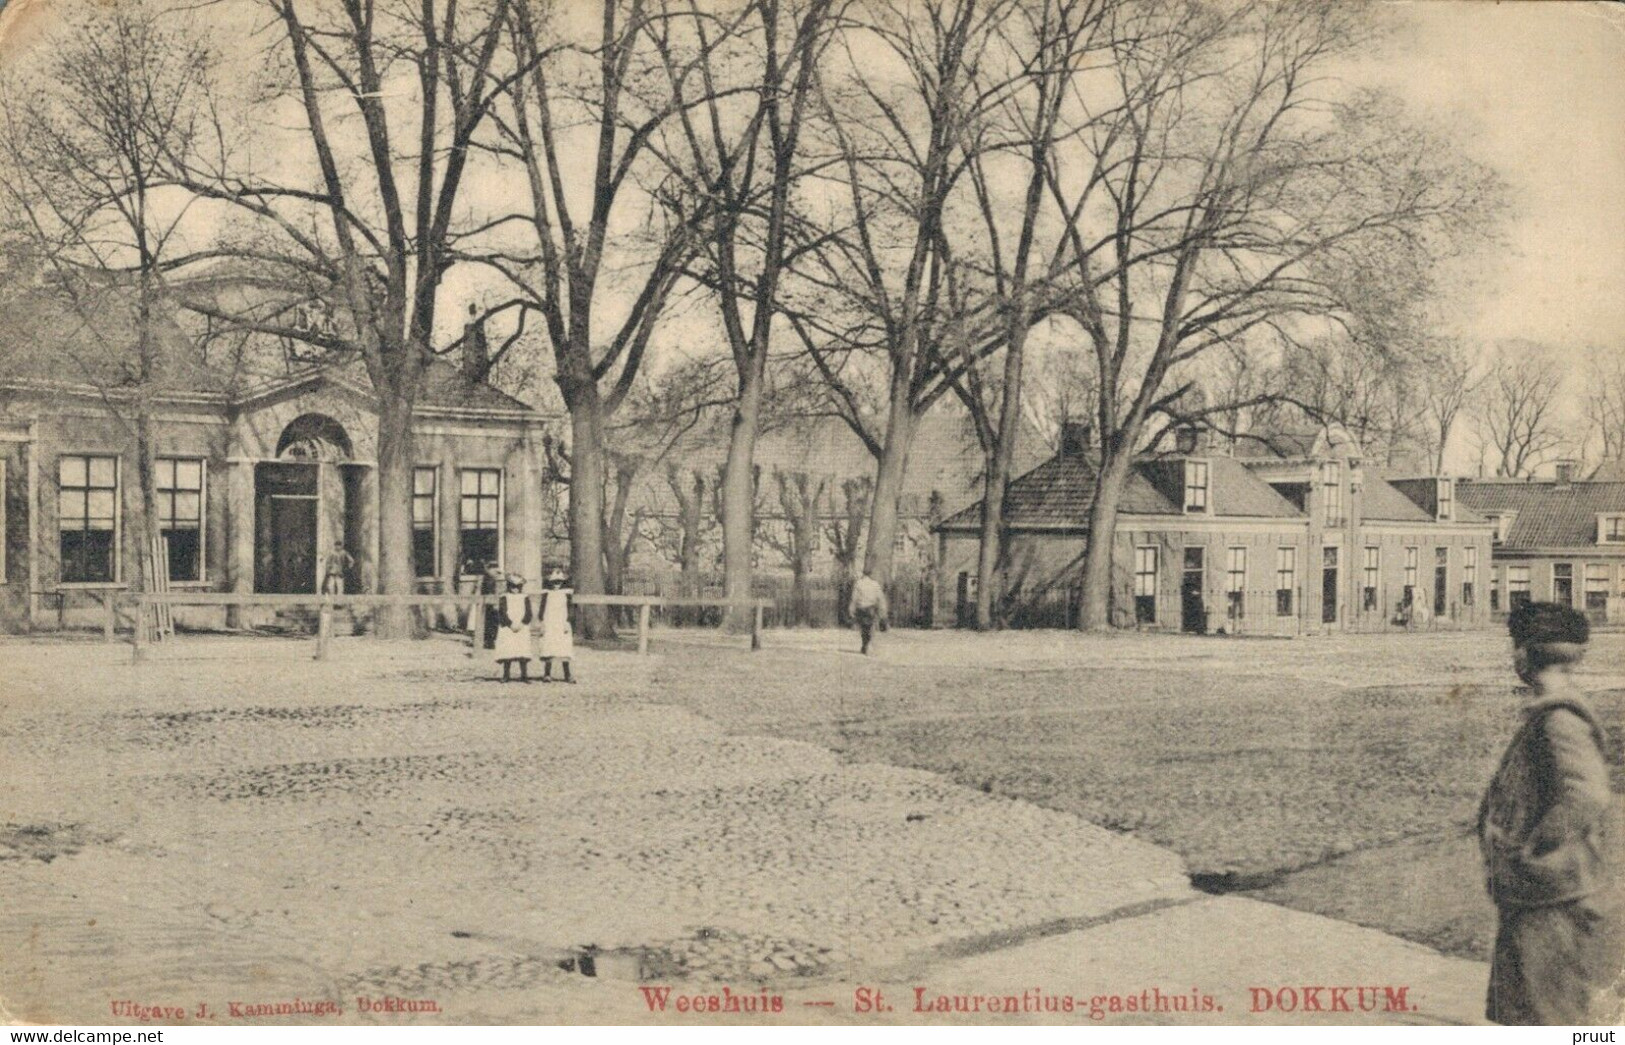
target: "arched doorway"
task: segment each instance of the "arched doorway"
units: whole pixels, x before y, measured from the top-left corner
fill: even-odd
[[[293,419],[284,429],[277,442],[277,461],[260,463],[256,469],[256,590],[269,593],[309,594],[317,591],[326,572],[336,568],[349,580],[355,569],[356,556],[350,547],[354,540],[350,509],[358,500],[350,494],[355,481],[349,462],[353,454],[351,439],[341,423],[324,414],[308,413]]]

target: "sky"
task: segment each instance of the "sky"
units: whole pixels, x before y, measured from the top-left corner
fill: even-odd
[[[1451,129],[1466,154],[1496,170],[1506,182],[1512,206],[1501,241],[1460,265],[1468,280],[1457,287],[1441,312],[1441,325],[1483,347],[1505,337],[1549,344],[1576,362],[1568,409],[1578,412],[1583,392],[1578,379],[1580,352],[1592,346],[1625,352],[1625,4],[1592,0],[1396,0],[1384,6],[1399,28],[1380,53],[1349,68],[1349,78],[1393,89],[1425,120]],[[58,0],[0,0],[0,58],[28,40]]]
[[[1404,94],[1420,110],[1433,112],[1457,127],[1467,154],[1493,167],[1507,180],[1513,205],[1504,244],[1473,266],[1482,281],[1463,320],[1464,332],[1486,338],[1523,337],[1571,349],[1589,344],[1625,346],[1625,4],[1555,0],[1496,3],[1485,0],[1424,0],[1392,5],[1408,28],[1372,75]]]

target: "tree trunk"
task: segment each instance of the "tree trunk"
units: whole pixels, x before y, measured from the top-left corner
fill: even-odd
[[[997,463],[1000,455],[997,448],[987,456],[984,472],[984,493],[980,525],[977,573],[977,590],[974,627],[978,630],[990,630],[994,625],[994,608],[1002,597],[1000,562],[1004,496],[1006,485]],[[996,583],[1001,588],[995,592]]]
[[[377,447],[378,495],[378,587],[381,594],[404,595],[414,592],[414,571],[412,559],[411,502],[413,485],[412,402],[401,397],[380,393]],[[415,615],[406,606],[379,606],[376,621],[377,634],[384,638],[405,638],[413,636]]]
[[[572,428],[570,492],[570,524],[572,579],[577,594],[604,594],[605,589],[603,535],[605,460],[601,403],[595,387],[587,385],[574,395],[566,395]],[[610,637],[614,633],[603,605],[581,605],[579,622],[581,637],[587,639]]]
[[[895,542],[898,531],[900,505],[916,419],[906,397],[894,394],[885,442],[874,486],[864,564],[865,571],[884,586],[889,585],[892,575]]]
[[[1103,632],[1111,627],[1110,614],[1114,534],[1121,496],[1129,474],[1133,451],[1103,449],[1103,458],[1097,478],[1088,521],[1088,543],[1086,551],[1079,620],[1080,631]]]
[[[722,476],[722,508],[724,588],[728,600],[751,598],[754,548],[756,484],[754,453],[759,432],[766,352],[761,352],[754,357],[746,371],[734,411],[727,457]],[[744,606],[728,606],[724,618],[729,631],[742,631],[751,627],[752,611]]]
[[[144,403],[137,408],[135,449],[138,494],[140,499],[140,518],[136,534],[139,543],[136,556],[137,568],[137,591],[153,592],[157,589],[156,579],[159,565],[151,556],[164,553],[157,499],[155,476],[156,461],[150,408]]]

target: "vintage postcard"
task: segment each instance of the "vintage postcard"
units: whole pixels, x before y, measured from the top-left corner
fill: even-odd
[[[0,8],[0,1016],[13,1027],[584,1025],[1616,1025],[1625,1011],[1625,8],[1617,4],[1247,0],[14,0]]]

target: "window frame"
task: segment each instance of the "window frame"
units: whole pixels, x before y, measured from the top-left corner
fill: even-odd
[[[1453,479],[1440,477],[1436,481],[1436,518],[1440,521],[1447,521],[1453,518],[1454,497],[1453,492]]]
[[[110,452],[69,450],[57,454],[57,510],[58,586],[69,588],[97,588],[122,585],[123,572],[123,522],[122,455]],[[86,508],[83,518],[86,525],[77,532],[84,533],[92,532],[89,526],[88,494],[92,490],[111,490],[113,510],[109,559],[109,580],[67,580],[67,558],[62,553],[62,536],[64,532],[62,506],[64,488],[84,492]],[[85,465],[86,486],[65,487],[62,478],[62,462],[75,458]],[[94,460],[110,460],[113,465],[112,487],[90,486],[90,462]]]
[[[504,532],[505,528],[505,514],[506,482],[505,469],[499,466],[470,466],[457,469],[459,505],[458,523],[459,543],[458,550],[459,572],[467,561],[462,544],[462,535],[470,530],[484,529],[480,526],[467,526],[463,516],[463,501],[471,496],[477,498],[494,497],[496,505],[496,549],[495,560],[501,569],[506,569]],[[463,492],[463,475],[484,473],[495,474],[497,478],[497,492],[493,495],[480,493],[470,494]],[[479,577],[478,573],[460,573],[460,579]]]
[[[1208,460],[1189,459],[1184,462],[1184,513],[1208,513],[1211,500],[1211,471]]]
[[[1583,610],[1606,609],[1607,601],[1611,594],[1611,576],[1614,572],[1611,564],[1603,562],[1587,562],[1582,565],[1581,590],[1581,601]],[[1601,594],[1601,606],[1591,606],[1591,597],[1595,594]],[[1595,591],[1593,587],[1594,579],[1596,584]]]
[[[1517,602],[1514,596],[1523,595],[1523,602],[1532,601],[1532,568],[1528,565],[1515,565],[1509,564],[1506,569],[1507,585],[1507,598],[1505,608],[1509,612],[1516,608]],[[1521,573],[1521,577],[1514,576],[1515,572]]]
[[[1476,598],[1476,587],[1478,560],[1478,547],[1474,545],[1466,545],[1463,549],[1462,584],[1462,602],[1464,606],[1471,606],[1475,604]]]
[[[1227,550],[1226,567],[1226,591],[1227,613],[1230,619],[1239,620],[1245,619],[1245,597],[1248,567],[1248,548],[1244,546],[1229,546]],[[1239,555],[1239,570],[1237,565]]]
[[[1601,545],[1608,544],[1625,543],[1625,513],[1600,513],[1597,518],[1597,543]]]
[[[198,534],[197,577],[186,579],[169,578],[171,585],[204,585],[209,583],[207,550],[208,530],[208,458],[198,455],[164,455],[154,458],[155,468],[160,471],[163,465],[169,464],[173,483],[178,483],[179,470],[178,465],[182,463],[196,463],[199,467],[199,476],[197,489],[175,485],[166,490],[158,485],[161,480],[159,475],[154,475],[154,487],[159,506],[159,532],[191,528],[174,525],[175,502],[180,493],[196,492],[198,496],[198,514],[196,529]],[[163,505],[167,494],[171,516],[169,525],[165,526]]]
[[[439,577],[439,569],[441,546],[440,537],[441,485],[439,481],[440,465],[415,465],[413,469],[412,516],[414,575],[417,580],[432,580]],[[421,473],[429,473],[432,478],[432,488],[429,495],[430,505],[429,521],[426,527],[419,525],[416,515],[417,504],[424,497],[417,490],[417,476]],[[432,573],[427,574],[419,573],[416,568],[416,535],[423,528],[430,533]]]
[[[1276,567],[1276,617],[1292,617],[1294,612],[1297,566],[1296,546],[1277,546]]]
[[[1341,526],[1346,520],[1343,492],[1342,465],[1340,461],[1326,461],[1321,464],[1321,478],[1323,519],[1326,526]]]
[[[1403,590],[1406,606],[1411,605],[1414,601],[1416,589],[1419,581],[1419,546],[1404,546]]]
[[[1157,591],[1160,578],[1160,548],[1156,545],[1136,545],[1135,550],[1133,599],[1137,624],[1144,623],[1157,623]],[[1150,570],[1143,569],[1145,558],[1149,558]],[[1141,590],[1148,587],[1148,591]]]
[[[1362,567],[1362,606],[1365,611],[1376,611],[1379,607],[1378,593],[1380,586],[1381,546],[1373,545],[1366,545],[1363,550]]]

